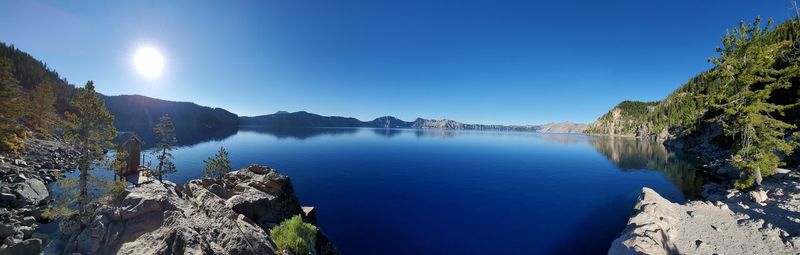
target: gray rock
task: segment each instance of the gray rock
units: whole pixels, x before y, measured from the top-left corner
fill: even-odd
[[[42,181],[35,179],[28,179],[21,183],[18,183],[15,187],[15,193],[21,197],[19,198],[29,204],[39,205],[49,197],[49,193],[46,186]]]
[[[36,223],[36,219],[32,216],[27,216],[23,218],[21,222],[23,225],[30,226]]]
[[[629,220],[627,226],[620,237],[613,241],[609,254],[796,254],[797,250],[789,243],[785,243],[781,237],[784,230],[766,222],[765,219],[777,224],[782,223],[778,220],[786,217],[778,214],[773,218],[758,218],[738,212],[753,213],[741,205],[718,201],[713,203],[709,202],[693,201],[683,205],[670,202],[649,188],[644,188],[634,209],[635,213]],[[737,200],[745,194],[738,193],[733,199]]]
[[[21,226],[16,229],[23,234],[23,239],[25,239],[30,238],[36,229],[35,227],[31,226]]]
[[[7,207],[9,207],[16,199],[16,195],[7,193],[4,193],[0,192],[0,206]]]
[[[288,178],[268,168],[250,166],[254,171],[243,169],[226,175],[223,180],[207,179],[194,180],[181,187],[156,181],[133,188],[116,206],[102,206],[92,224],[82,229],[76,229],[77,224],[63,223],[75,221],[70,219],[63,221],[61,227],[71,232],[65,253],[76,252],[87,254],[276,254],[276,249],[268,234],[268,228],[295,214],[302,213]],[[334,254],[335,249],[326,238],[320,245],[320,249],[329,252],[323,254]]]
[[[24,167],[28,165],[27,162],[21,159],[15,159],[14,161],[14,165],[21,167]]]
[[[3,239],[7,237],[12,236],[17,232],[14,227],[13,225],[7,223],[5,224],[0,224],[0,239]]]
[[[766,192],[762,190],[757,190],[759,191],[753,190],[755,191],[750,191],[748,194],[752,201],[764,205],[768,197]]]
[[[42,253],[42,240],[33,238],[34,239],[28,239],[10,246],[3,250],[0,250],[0,255],[37,255]]]

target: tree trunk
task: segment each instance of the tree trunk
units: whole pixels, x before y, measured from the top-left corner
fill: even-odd
[[[161,157],[159,159],[158,172],[157,170],[158,177],[160,182],[163,182],[162,175],[163,175],[162,170],[163,166],[163,162],[165,158],[166,149],[163,149]]]
[[[757,167],[754,172],[753,174],[754,176],[755,186],[761,186],[761,185],[763,178],[759,167]]]

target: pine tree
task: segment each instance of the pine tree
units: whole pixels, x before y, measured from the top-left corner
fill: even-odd
[[[780,105],[769,100],[775,91],[791,87],[790,79],[797,78],[800,71],[797,65],[788,65],[776,71],[776,57],[779,52],[793,46],[787,42],[768,43],[765,38],[771,28],[771,19],[765,28],[761,27],[759,18],[752,24],[741,23],[740,27],[727,34],[723,39],[724,48],[718,49],[720,56],[711,60],[716,66],[712,73],[725,83],[727,93],[719,93],[712,97],[712,108],[722,112],[716,119],[722,124],[727,135],[734,138],[736,142],[733,148],[735,152],[731,158],[732,165],[744,170],[745,175],[735,184],[738,189],[750,188],[753,184],[759,185],[764,176],[773,174],[775,169],[782,164],[779,155],[790,153],[796,145],[793,140],[787,138],[787,131],[796,127],[776,118],[783,115],[786,110],[797,106],[797,104]]]
[[[206,165],[205,169],[203,170],[204,176],[214,178],[221,178],[227,173],[231,172],[232,168],[230,164],[230,160],[228,158],[228,153],[224,147],[220,147],[214,158],[209,157],[209,158],[203,161]]]
[[[163,175],[177,172],[173,160],[174,158],[170,151],[173,150],[173,146],[177,141],[175,133],[175,129],[170,117],[167,115],[163,115],[160,119],[158,124],[154,127],[153,131],[160,139],[153,153],[158,161],[158,165],[153,174],[159,178],[159,181],[163,181]]]
[[[79,215],[82,222],[88,222],[93,218],[93,213],[88,210],[88,206],[90,199],[88,192],[88,187],[90,179],[89,172],[94,161],[103,159],[106,149],[113,147],[112,139],[116,136],[116,130],[113,125],[114,117],[108,111],[103,101],[96,92],[92,81],[88,81],[85,87],[79,89],[75,96],[70,103],[71,107],[76,108],[76,113],[68,112],[64,113],[67,119],[65,131],[65,135],[68,140],[72,141],[81,152],[81,157],[78,161],[78,167],[80,171],[78,183],[79,184],[78,205]]]
[[[30,92],[30,96],[27,118],[29,126],[34,130],[46,136],[51,134],[56,123],[55,106],[56,99],[52,88],[53,87],[46,83],[41,83]]]
[[[19,118],[23,113],[22,107],[23,103],[20,97],[20,92],[19,83],[15,77],[13,71],[13,65],[9,59],[4,58],[0,60],[0,150],[16,152],[22,149],[24,145],[25,131],[19,125]]]
[[[116,135],[116,130],[113,124],[114,116],[109,113],[103,101],[96,92],[92,81],[88,81],[85,87],[79,89],[70,104],[77,111],[76,113],[66,112],[65,115],[67,120],[65,134],[67,139],[76,143],[77,147],[91,159],[100,159],[104,153],[105,149],[113,147],[112,141]]]

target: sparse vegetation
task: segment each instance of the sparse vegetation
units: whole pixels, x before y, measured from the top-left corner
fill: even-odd
[[[159,140],[153,153],[158,161],[158,165],[152,174],[158,177],[159,181],[163,181],[163,175],[175,173],[177,170],[172,160],[174,157],[171,153],[173,146],[177,141],[175,133],[175,128],[169,116],[165,115],[160,118],[159,122],[153,129],[154,133],[158,136]]]
[[[272,239],[281,251],[288,251],[294,254],[311,254],[315,248],[317,229],[314,225],[303,222],[301,215],[295,215],[292,218],[285,220],[275,227],[270,230],[271,239]]]
[[[231,172],[232,168],[230,162],[228,158],[228,153],[224,147],[220,147],[214,158],[210,157],[203,161],[206,166],[203,171],[204,172],[204,176],[214,178],[221,178],[227,173]]]

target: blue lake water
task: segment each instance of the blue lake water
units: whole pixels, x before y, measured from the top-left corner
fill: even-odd
[[[174,152],[178,172],[166,178],[180,184],[202,175],[203,159],[214,154],[220,146],[226,146],[235,170],[253,163],[268,165],[290,176],[301,203],[317,207],[319,224],[344,254],[529,254],[534,253],[601,254],[606,252],[611,242],[623,230],[642,187],[651,187],[672,201],[680,202],[697,195],[702,181],[691,158],[668,151],[657,143],[637,141],[632,139],[592,137],[580,135],[467,131],[358,129],[322,129],[241,130],[229,137],[181,147]]]

